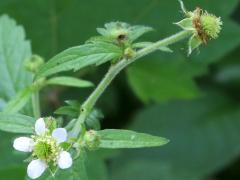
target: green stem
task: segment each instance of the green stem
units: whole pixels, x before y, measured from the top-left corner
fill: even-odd
[[[32,99],[32,103],[33,109],[34,117],[38,119],[38,117],[39,119],[41,115],[40,108],[39,93],[40,92],[35,92],[34,94],[33,92]]]
[[[111,66],[109,70],[102,80],[96,88],[83,104],[81,108],[81,113],[74,127],[72,132],[74,137],[78,136],[81,130],[80,129],[81,125],[85,120],[89,113],[90,113],[96,102],[111,82],[116,76],[120,71],[130,64],[134,62],[138,59],[155,51],[159,49],[159,47],[167,46],[173,44],[186,38],[189,37],[193,33],[190,31],[182,31],[162,40],[158,41],[151,45],[138,51],[133,59],[123,59],[121,60],[117,63]]]

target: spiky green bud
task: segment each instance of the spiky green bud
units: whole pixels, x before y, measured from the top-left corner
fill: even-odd
[[[89,150],[94,150],[98,149],[98,148],[100,144],[100,138],[98,134],[97,135],[97,131],[91,130],[89,131],[87,131],[84,136],[84,139],[86,146]]]
[[[41,136],[34,137],[36,143],[33,150],[33,156],[37,157],[38,158],[47,162],[55,162],[55,164],[58,157],[58,156],[62,149],[61,148],[58,144],[56,140],[51,136],[47,134],[45,134]]]
[[[209,36],[207,37],[213,38],[211,39],[216,39],[218,37],[221,30],[221,27],[223,23],[222,22],[220,17],[216,17],[215,15],[207,13],[208,12],[206,12],[202,14],[200,18],[201,23],[203,31]]]
[[[175,24],[179,26],[184,30],[192,32],[192,35],[190,39],[188,44],[189,48],[188,52],[189,56],[195,48],[196,50],[202,43],[207,44],[207,43],[210,39],[214,39],[218,38],[220,31],[221,31],[223,22],[222,22],[220,17],[216,17],[215,15],[211,14],[206,11],[204,12],[201,8],[197,7],[194,11],[187,11],[184,6],[183,1],[179,0],[182,10],[185,14],[186,18],[176,23]]]

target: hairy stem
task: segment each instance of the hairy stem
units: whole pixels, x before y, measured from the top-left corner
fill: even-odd
[[[34,92],[36,93],[33,93],[32,97],[32,101],[33,113],[35,118],[40,118],[41,114],[40,109],[39,94],[39,92]]]
[[[117,63],[111,66],[110,68],[102,80],[96,88],[92,93],[86,100],[81,107],[81,112],[79,117],[72,132],[74,137],[77,137],[81,130],[80,128],[82,123],[84,123],[85,120],[89,113],[90,113],[96,102],[111,82],[116,76],[120,71],[130,64],[134,62],[138,59],[155,51],[158,50],[159,47],[166,46],[173,44],[186,38],[189,37],[193,33],[190,31],[182,31],[162,40],[158,41],[153,44],[152,44],[147,47],[142,49],[137,52],[134,58],[130,59],[123,59],[121,60]]]

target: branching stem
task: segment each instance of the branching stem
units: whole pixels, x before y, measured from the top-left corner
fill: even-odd
[[[112,65],[102,80],[98,85],[96,88],[86,100],[81,107],[81,112],[79,117],[73,129],[72,133],[73,137],[77,138],[81,130],[81,124],[84,123],[84,122],[88,115],[91,111],[99,98],[102,94],[119,72],[130,64],[134,62],[140,58],[149,54],[159,49],[159,47],[162,47],[170,45],[182,40],[192,35],[192,31],[182,31],[178,33],[164,39],[156,42],[153,44],[149,45],[149,46],[138,51],[135,56],[131,59],[124,59],[120,60],[118,63]]]

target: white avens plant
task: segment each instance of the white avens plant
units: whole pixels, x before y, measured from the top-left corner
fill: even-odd
[[[53,166],[58,167],[61,169],[66,169],[72,167],[72,158],[70,153],[64,150],[61,144],[67,141],[67,133],[66,129],[62,128],[57,128],[55,129],[52,127],[47,128],[46,124],[43,118],[41,118],[36,121],[35,126],[35,134],[30,137],[32,138],[26,137],[20,137],[15,139],[13,145],[16,150],[24,152],[32,152],[32,159],[27,168],[27,174],[31,179],[35,179],[41,176],[47,168]]]
[[[31,153],[27,170],[28,176],[32,179],[38,178],[48,169],[57,179],[60,173],[56,175],[57,169],[66,169],[71,167],[73,163],[72,155],[79,161],[75,161],[74,166],[78,168],[65,172],[75,179],[87,180],[87,153],[101,148],[110,149],[155,147],[164,145],[168,143],[168,139],[143,133],[128,130],[110,129],[101,130],[100,121],[103,115],[95,109],[96,103],[106,89],[118,74],[129,65],[135,62],[145,56],[159,50],[165,53],[174,52],[168,46],[189,38],[187,46],[189,55],[202,44],[206,45],[209,41],[218,37],[221,31],[223,23],[220,18],[200,8],[190,11],[186,10],[182,1],[180,1],[185,17],[176,24],[181,27],[181,31],[163,39],[153,42],[141,42],[138,38],[154,29],[150,27],[141,25],[132,25],[122,22],[112,22],[108,23],[102,28],[97,29],[99,35],[92,37],[82,45],[69,48],[55,56],[46,62],[40,57],[35,55],[26,60],[25,67],[34,76],[32,84],[19,92],[6,106],[3,113],[0,112],[0,117],[5,121],[0,125],[0,130],[15,133],[22,133],[29,134],[33,133],[33,128],[35,125],[35,133],[30,137],[20,137],[14,140],[13,147],[18,151]],[[57,128],[57,121],[53,118],[41,118],[41,109],[39,95],[40,90],[48,85],[53,85],[68,86],[80,88],[93,87],[92,82],[72,77],[55,75],[70,70],[78,71],[88,66],[94,65],[98,66],[106,62],[110,63],[109,70],[90,95],[82,102],[67,100],[67,106],[63,106],[54,112],[66,124],[65,128]],[[19,113],[26,104],[32,96],[32,106],[33,112],[27,116]]]

